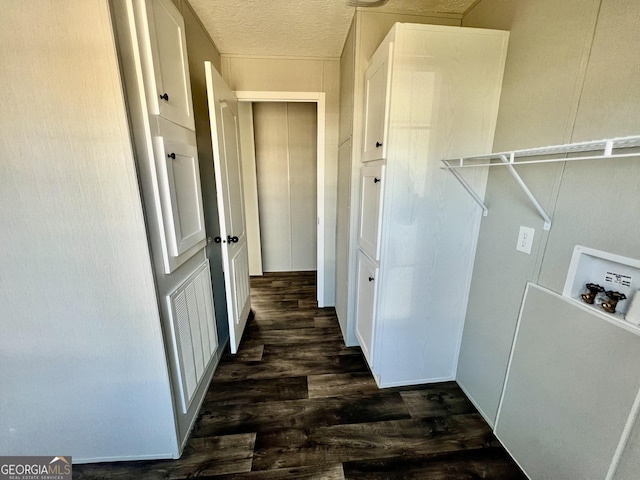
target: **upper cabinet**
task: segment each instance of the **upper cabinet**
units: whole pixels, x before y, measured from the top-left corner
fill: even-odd
[[[387,153],[388,120],[389,116],[388,105],[390,82],[390,72],[391,56],[393,51],[392,44],[387,44],[384,48],[378,49],[372,58],[365,76],[365,99],[363,153],[362,158],[364,162],[382,159],[386,159]]]
[[[176,124],[195,131],[185,33],[184,20],[171,0],[146,0],[136,3],[139,13],[136,18],[142,65],[145,72],[144,78],[147,103],[150,114],[160,116]]]
[[[206,244],[206,232],[205,227],[190,79],[186,46],[184,19],[171,0],[140,0],[126,4],[135,26],[129,33],[133,45],[130,61],[140,71],[135,73],[136,84],[140,91],[140,106],[148,120],[144,131],[137,133],[142,136],[150,135],[153,151],[145,152],[149,157],[149,190],[153,195],[146,201],[148,210],[153,205],[155,225],[151,227],[160,234],[160,242],[165,274],[170,274],[192,257],[200,252]]]

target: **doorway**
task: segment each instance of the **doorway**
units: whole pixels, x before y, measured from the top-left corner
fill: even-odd
[[[315,251],[317,276],[317,296],[318,307],[325,307],[325,281],[332,283],[332,279],[325,276],[325,270],[332,271],[332,265],[325,265],[325,245],[329,245],[332,239],[325,239],[325,157],[325,92],[253,92],[237,91],[236,95],[241,103],[255,104],[257,102],[300,103],[298,102],[315,104],[316,120],[316,174],[315,178],[316,188],[316,212],[315,217],[316,247]],[[255,175],[255,162],[253,162],[253,172],[249,171],[245,162],[246,158],[243,158],[243,166],[246,186],[247,176],[254,176],[253,184],[255,185],[255,201],[256,225],[258,222],[258,212],[257,183]],[[243,135],[253,138],[254,134],[252,120],[250,135]],[[248,212],[252,209],[248,198],[246,208]],[[247,224],[247,232],[252,228]],[[261,235],[258,230],[256,236]],[[329,292],[333,285],[329,285]]]
[[[253,106],[253,117],[259,220],[262,264],[262,271],[269,272],[315,271],[317,266],[317,217],[317,178],[317,115],[315,103],[299,102],[255,102]]]

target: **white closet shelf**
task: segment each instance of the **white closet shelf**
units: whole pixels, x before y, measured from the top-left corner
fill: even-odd
[[[485,217],[488,213],[488,209],[473,189],[456,169],[501,166],[507,167],[512,175],[544,220],[543,230],[549,230],[551,226],[551,219],[522,179],[514,167],[518,165],[527,165],[584,160],[613,159],[640,157],[640,151],[628,152],[622,152],[618,150],[636,147],[640,147],[640,136],[629,136],[601,140],[527,149],[509,151],[442,160],[443,164],[442,168],[450,171],[479,205],[482,209]],[[517,158],[544,157],[517,161]],[[568,157],[569,154],[585,153],[589,154]],[[500,160],[493,163],[492,160]]]

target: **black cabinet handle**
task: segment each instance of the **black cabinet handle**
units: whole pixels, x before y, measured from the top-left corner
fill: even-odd
[[[176,157],[175,153],[171,153],[167,155],[169,158],[173,159],[177,158]]]
[[[374,178],[374,183],[378,183],[382,181],[378,178],[376,177],[375,177]]]
[[[374,277],[369,276],[368,279],[369,283],[370,282],[374,280]]]
[[[160,95],[160,99],[162,99],[166,101],[170,100],[169,99],[169,97],[167,93],[163,93],[165,94]]]
[[[376,148],[378,148],[382,147],[383,144],[380,142],[376,142]]]
[[[217,236],[215,237],[214,238],[214,242],[217,243],[221,243],[222,240],[221,237]]]
[[[227,239],[229,243],[237,243],[239,240],[240,239],[236,236],[231,236],[229,235]]]

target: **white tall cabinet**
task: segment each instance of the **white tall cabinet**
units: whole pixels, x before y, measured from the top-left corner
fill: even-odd
[[[440,159],[458,156],[466,152],[491,151],[508,39],[508,32],[443,26],[398,23],[392,29],[371,58],[365,77],[365,93],[359,211],[356,304],[356,335],[378,385],[384,387],[450,380],[454,379],[481,213],[456,180],[440,168]],[[474,169],[464,176],[477,191],[484,192],[487,171]]]
[[[209,261],[204,250],[207,244],[199,165],[184,19],[171,0],[112,1],[114,21],[133,142],[149,239],[169,373],[171,382],[179,451],[186,441],[221,353],[218,343]]]
[[[75,463],[178,457],[215,365],[217,337],[213,317],[211,288],[201,225],[201,203],[197,189],[194,123],[150,104],[179,98],[177,109],[190,114],[189,76],[185,77],[184,24],[171,0],[66,0],[62,2],[7,2],[0,20],[0,43],[3,47],[2,81],[11,92],[1,106],[7,119],[0,127],[1,138],[9,139],[0,169],[0,184],[3,264],[0,297],[3,308],[0,341],[0,451],[4,455],[44,455],[64,451]],[[155,74],[159,65],[176,74],[178,81],[164,76],[160,87]],[[158,89],[156,99],[149,88]]]

